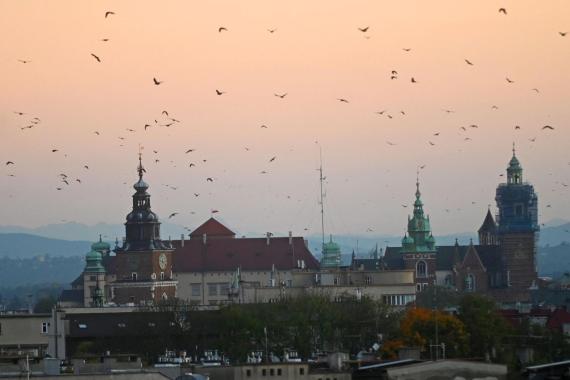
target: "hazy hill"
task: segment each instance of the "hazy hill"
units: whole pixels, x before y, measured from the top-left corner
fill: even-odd
[[[16,259],[4,257],[0,259],[0,288],[15,288],[19,286],[42,284],[60,284],[67,285],[77,277],[83,270],[85,266],[85,262],[84,257],[61,257],[39,256],[32,258],[22,258]]]
[[[37,256],[43,256],[47,255],[54,256],[83,256],[89,251],[91,243],[87,241],[72,241],[47,238],[30,234],[18,233],[5,233],[0,235],[0,257],[21,258],[29,258]]]

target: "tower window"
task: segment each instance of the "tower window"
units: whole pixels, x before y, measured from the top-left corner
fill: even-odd
[[[164,272],[161,272],[160,275],[160,280],[163,281],[164,281],[165,277],[165,276]]]
[[[475,290],[475,278],[472,274],[468,274],[465,279],[465,290],[468,292],[474,292]]]
[[[137,278],[138,276],[136,272],[134,272],[131,274],[131,278],[133,281],[137,281]]]
[[[418,261],[416,265],[416,277],[420,278],[425,277],[427,277],[427,266],[426,262],[422,260],[423,261]]]

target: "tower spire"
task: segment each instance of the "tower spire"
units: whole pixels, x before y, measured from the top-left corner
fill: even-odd
[[[139,150],[138,154],[139,158],[139,164],[137,168],[138,173],[139,177],[139,180],[142,180],[143,174],[143,173],[147,171],[144,168],[142,164],[142,151],[143,147],[139,144]]]

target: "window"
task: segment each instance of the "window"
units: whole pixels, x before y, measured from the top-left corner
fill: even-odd
[[[518,217],[523,215],[523,205],[520,204],[516,204],[515,207],[515,215]]]
[[[416,265],[416,277],[419,278],[427,277],[427,266],[425,262],[426,261],[418,261]]]
[[[270,376],[274,376],[275,375],[275,371],[272,367],[270,370]]]
[[[334,285],[339,285],[339,281],[340,282],[338,277],[334,277],[333,282]]]
[[[416,284],[416,290],[417,292],[421,292],[421,284],[417,283],[419,284]]]
[[[246,371],[246,375],[247,377],[251,377],[251,369],[247,369]]]
[[[42,322],[41,331],[42,334],[47,334],[48,332],[49,327],[50,323],[48,322]]]
[[[371,276],[366,276],[365,279],[365,284],[370,285],[372,283],[372,279]]]
[[[218,288],[217,284],[211,284],[213,283],[209,284],[208,285],[208,295],[211,296],[217,296],[218,294]]]
[[[279,368],[277,370],[277,375],[280,376],[282,375],[282,370],[283,369]]]
[[[223,296],[227,296],[229,293],[229,284],[227,283],[224,283],[220,284],[220,295]]]
[[[2,326],[0,322],[0,335],[2,335]]]
[[[200,297],[201,289],[201,288],[200,284],[192,284],[191,287],[191,296],[194,297]]]
[[[475,278],[472,274],[468,274],[465,279],[465,290],[468,292],[474,292],[475,290]]]
[[[160,280],[163,281],[164,281],[165,277],[165,276],[164,272],[160,272]]]
[[[125,328],[126,326],[126,324],[124,323],[118,323],[117,327],[118,326],[120,328]]]
[[[302,367],[300,368],[299,369],[299,373],[300,375],[304,375],[304,368]]]
[[[131,278],[133,281],[137,281],[137,277],[138,277],[136,272],[134,272],[131,274]]]
[[[96,281],[96,276],[89,276],[89,280],[92,281]]]
[[[267,374],[267,370],[266,369],[262,369],[262,376],[266,376]]]

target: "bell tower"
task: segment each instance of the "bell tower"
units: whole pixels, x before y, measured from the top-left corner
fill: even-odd
[[[142,155],[139,151],[138,180],[133,186],[135,191],[132,197],[132,210],[126,217],[125,229],[126,235],[122,246],[115,247],[117,267],[117,277],[112,287],[113,301],[118,304],[147,304],[170,298],[175,297],[177,281],[173,281],[172,262],[173,247],[160,239],[160,224],[158,216],[151,210],[150,195],[147,191],[149,187],[143,178],[146,171],[142,164]]]
[[[536,242],[539,229],[538,220],[538,203],[537,196],[532,185],[523,181],[523,169],[516,155],[515,147],[513,143],[513,154],[507,169],[507,182],[499,184],[496,191],[496,201],[498,210],[497,221],[497,235],[505,265],[505,275],[507,287],[511,288],[513,294],[518,301],[526,301],[529,297],[529,288],[537,281],[536,260]]]

